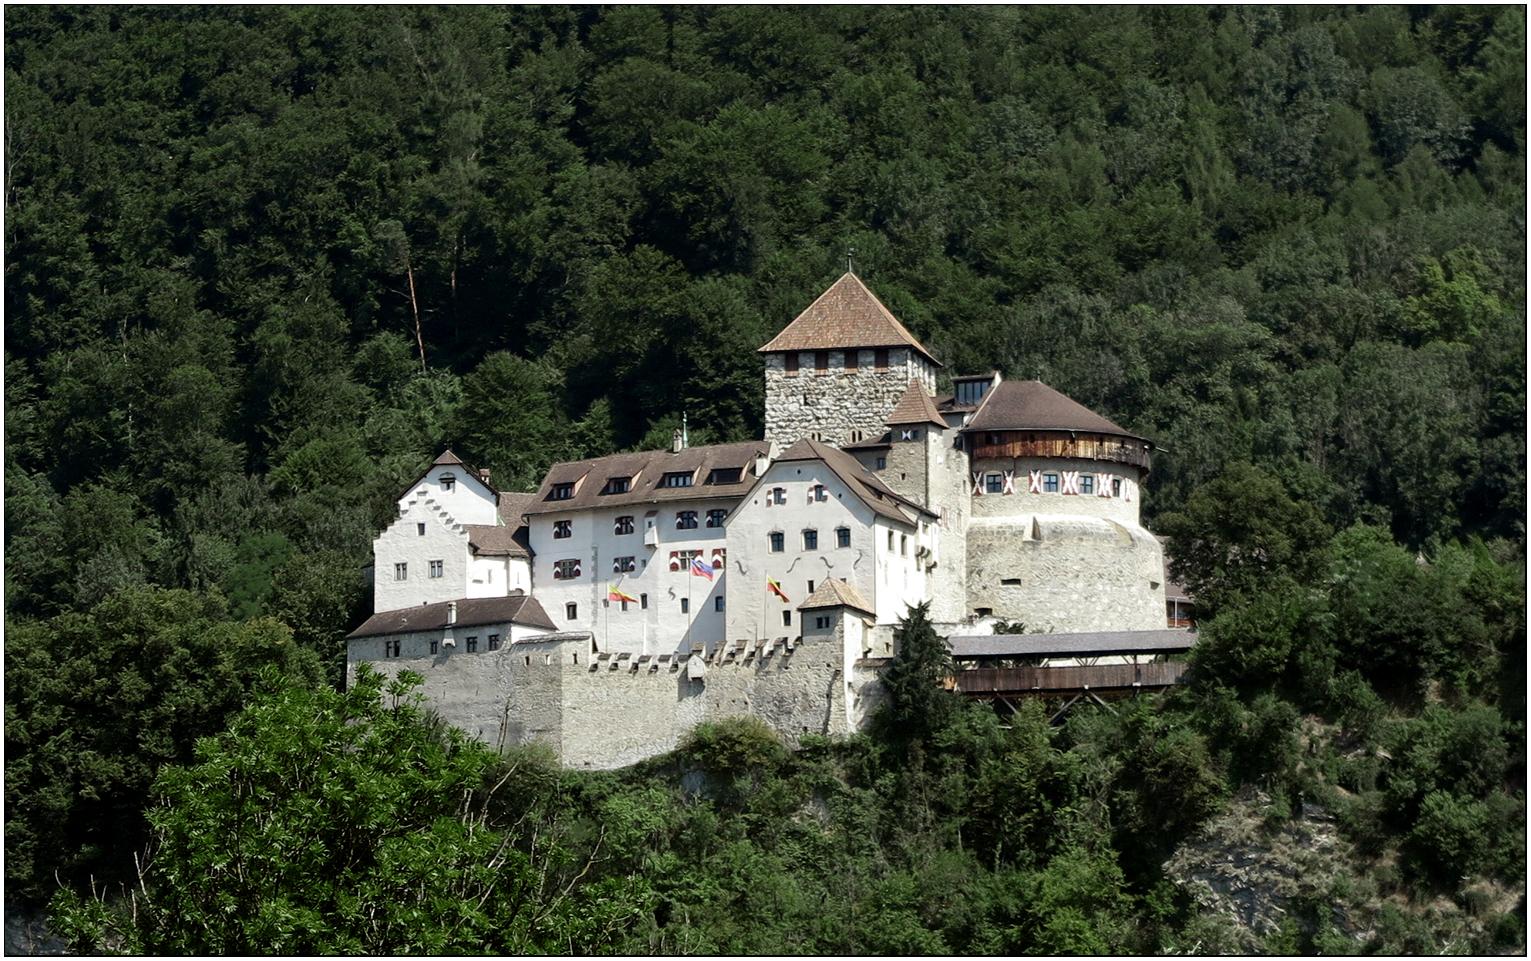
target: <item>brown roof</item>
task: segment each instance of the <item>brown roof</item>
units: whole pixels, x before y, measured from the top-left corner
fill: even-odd
[[[796,442],[779,456],[777,463],[813,460],[822,461],[853,494],[877,514],[913,526],[918,515],[938,516],[896,493],[870,472],[853,456],[823,443],[805,438]]]
[[[522,523],[515,527],[496,525],[464,525],[469,537],[469,545],[476,556],[506,556],[527,558],[531,556],[527,525]]]
[[[498,504],[498,514],[503,525],[512,528],[524,526],[524,515],[527,509],[536,500],[536,494],[527,492],[500,492]]]
[[[934,364],[941,366],[924,347],[870,291],[854,273],[845,273],[759,352],[764,353],[804,350],[824,350],[853,348],[912,347]]]
[[[1002,381],[986,393],[978,410],[965,429],[969,431],[1028,430],[1071,430],[1113,434],[1131,437],[1135,436],[1040,381]]]
[[[757,480],[753,471],[755,457],[768,451],[762,441],[743,442],[687,448],[674,453],[668,450],[627,453],[552,465],[537,492],[523,510],[528,515],[669,501],[701,500],[743,497]],[[663,476],[679,472],[691,476],[691,487],[658,487]],[[623,493],[601,494],[611,478],[629,478],[629,490]],[[709,483],[713,471],[738,469],[738,480],[733,483]],[[574,483],[573,497],[556,500],[550,499],[555,484]]]
[[[463,599],[452,602],[442,602],[375,614],[347,636],[348,639],[382,635],[441,629],[447,627],[448,603],[457,604],[457,616],[454,629],[510,622],[551,631],[557,628],[535,598],[527,594],[504,597]]]
[[[1099,655],[1139,653],[1170,653],[1188,650],[1196,645],[1197,635],[1182,629],[1152,629],[1131,631],[969,636],[951,636],[947,640],[952,656],[957,659],[993,657]]]
[[[875,612],[872,607],[859,593],[854,587],[844,580],[828,579],[818,586],[811,596],[798,606],[799,611],[840,607],[849,607],[874,616]]]
[[[899,403],[884,422],[891,426],[908,424],[933,423],[944,428],[948,425],[919,381],[911,381]]]

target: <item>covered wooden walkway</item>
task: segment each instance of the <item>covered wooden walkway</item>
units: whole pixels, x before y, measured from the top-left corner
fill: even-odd
[[[1102,698],[1163,689],[1182,682],[1189,667],[1181,657],[1195,644],[1196,635],[1183,629],[1149,631],[975,636],[955,636],[947,638],[957,670],[952,687],[964,696],[988,700],[1015,710],[1015,699],[1030,697],[1065,697],[1070,698],[1054,716],[1054,721],[1084,697],[1108,707]]]

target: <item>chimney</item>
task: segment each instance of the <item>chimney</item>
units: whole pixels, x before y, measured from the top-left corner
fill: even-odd
[[[684,449],[685,442],[683,433],[681,429],[674,429],[672,437],[672,445],[671,450],[672,454],[677,453]]]
[[[488,485],[490,481],[491,473],[490,469],[484,468],[479,470],[479,478],[484,484]]]
[[[457,617],[457,601],[452,601],[447,603],[447,622],[442,641],[443,646],[450,647],[455,647],[455,640],[452,630],[452,626],[455,625]]]

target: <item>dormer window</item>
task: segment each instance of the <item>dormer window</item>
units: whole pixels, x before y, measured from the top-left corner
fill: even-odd
[[[710,471],[706,481],[707,485],[724,484],[736,484],[740,482],[741,476],[741,468],[736,467],[732,468],[717,468]]]
[[[559,483],[553,484],[548,499],[553,500],[566,500],[572,498],[574,491],[574,485],[571,481],[570,483]]]
[[[664,488],[682,488],[692,486],[693,472],[689,471],[665,472],[657,486]]]
[[[448,473],[443,473],[439,479],[441,490],[447,492],[455,490],[456,479],[454,474]]]
[[[630,490],[631,476],[610,477],[600,493],[604,495],[627,493]]]

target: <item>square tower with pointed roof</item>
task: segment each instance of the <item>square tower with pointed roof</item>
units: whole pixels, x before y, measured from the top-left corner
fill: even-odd
[[[899,403],[911,382],[918,382],[932,395],[935,390],[935,373],[940,364],[920,342],[853,273],[844,274],[759,352],[764,355],[766,384],[765,439],[786,447],[804,438],[844,447],[879,437],[885,429],[886,419]]]

